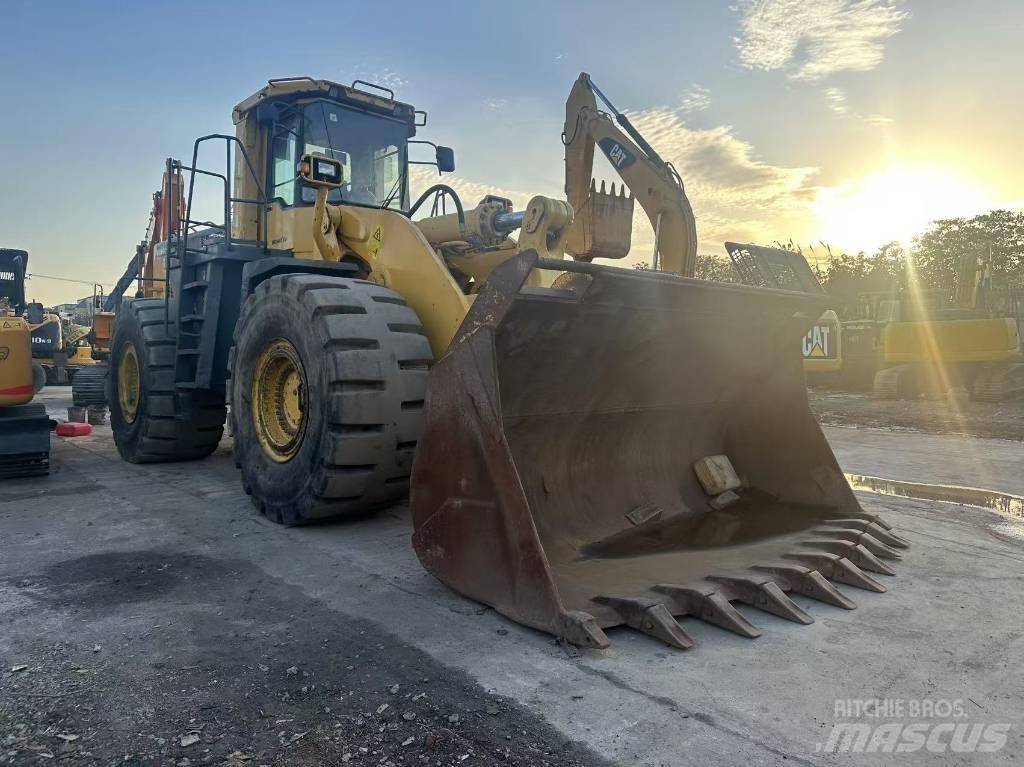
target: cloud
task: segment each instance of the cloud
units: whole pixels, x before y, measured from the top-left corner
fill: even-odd
[[[487,195],[495,195],[511,199],[515,209],[522,210],[533,195],[537,193],[525,192],[472,181],[452,174],[438,176],[436,168],[418,165],[411,168],[409,176],[410,194],[413,201],[431,185],[441,183],[451,187],[457,192],[463,205],[467,209],[474,207]],[[429,213],[428,203],[419,213]],[[454,210],[449,201],[449,213]],[[549,189],[548,194],[553,194]]]
[[[722,204],[751,204],[775,206],[788,204],[795,194],[805,187],[808,178],[816,172],[816,168],[791,168],[771,165],[757,158],[754,147],[734,134],[731,126],[719,126],[707,129],[690,129],[675,110],[661,108],[630,113],[629,118],[663,158],[673,163],[693,196],[702,202]]]
[[[628,113],[629,119],[665,160],[671,162],[680,174],[697,220],[700,252],[720,252],[725,240],[770,242],[776,239],[807,238],[810,234],[804,231],[817,190],[811,183],[817,168],[773,165],[760,158],[754,146],[736,135],[729,125],[697,130],[686,125],[679,109],[664,107]],[[562,188],[541,188],[525,191],[504,187],[491,185],[452,175],[438,177],[434,168],[416,165],[411,171],[410,183],[413,200],[431,184],[442,182],[456,189],[466,208],[474,206],[488,193],[511,198],[515,208],[521,210],[535,193],[563,198]],[[636,205],[631,253],[620,265],[627,265],[649,259],[653,248],[653,230],[641,207]],[[618,177],[598,152],[595,161],[596,178],[618,181]]]
[[[831,87],[824,91],[829,108],[836,113],[842,115],[848,113],[848,107],[846,104],[846,97],[845,93],[841,88]]]
[[[498,110],[502,109],[507,106],[509,102],[508,99],[502,98],[498,98],[496,99],[490,99],[485,102],[486,107],[491,110]]]
[[[799,235],[815,191],[810,182],[818,169],[810,167],[792,167],[773,165],[758,157],[755,147],[736,135],[731,126],[719,126],[707,129],[694,129],[687,126],[678,109],[656,108],[628,114],[630,120],[665,160],[670,161],[679,172],[696,217],[700,252],[720,250],[724,240],[765,241]],[[638,205],[630,261],[647,259],[653,248],[653,230]]]
[[[680,110],[687,113],[699,112],[707,109],[711,105],[710,91],[706,88],[698,84],[692,84],[681,96]]]
[[[356,79],[364,80],[376,85],[382,86],[396,92],[396,93],[409,84],[409,80],[390,68],[386,66],[381,69],[372,71],[358,66],[355,71],[355,75]]]
[[[883,59],[885,41],[899,32],[908,14],[888,0],[740,0],[739,9],[741,14],[740,33],[736,40],[742,64],[748,68],[768,71],[785,70],[793,80],[818,80],[840,71],[868,71],[878,66]]]

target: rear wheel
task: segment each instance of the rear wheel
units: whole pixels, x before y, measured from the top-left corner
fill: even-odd
[[[271,520],[286,524],[301,524],[329,518],[359,514],[391,504],[407,493],[414,449],[424,424],[428,368],[433,356],[418,318],[399,295],[379,285],[360,280],[310,275],[281,275],[263,282],[245,302],[237,325],[230,365],[231,419],[236,463],[242,471],[243,485],[259,509]]]
[[[179,391],[174,387],[175,339],[165,331],[164,302],[159,299],[143,299],[124,303],[118,311],[111,346],[110,369],[107,377],[106,396],[110,409],[110,420],[115,442],[122,457],[129,462],[142,463],[197,459],[205,457],[215,450],[222,436],[225,413],[223,396],[211,391]]]
[[[72,379],[72,398],[74,406],[105,406],[107,401],[106,396],[106,380],[108,368],[107,363],[100,363],[81,368]]]

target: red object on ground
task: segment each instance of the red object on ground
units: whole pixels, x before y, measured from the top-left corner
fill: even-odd
[[[91,435],[92,427],[89,423],[67,422],[57,424],[56,433],[59,436],[72,437]]]

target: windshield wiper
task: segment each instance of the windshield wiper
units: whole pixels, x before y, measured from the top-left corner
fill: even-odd
[[[404,170],[399,175],[393,187],[384,201],[380,206],[383,209],[389,208],[396,195],[402,187],[405,178],[406,170]]]

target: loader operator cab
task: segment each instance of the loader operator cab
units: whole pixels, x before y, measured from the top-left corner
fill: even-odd
[[[411,141],[418,127],[425,124],[425,114],[395,100],[390,90],[368,85],[387,93],[386,99],[369,92],[356,81],[351,87],[303,78],[292,81],[271,81],[268,88],[253,98],[255,119],[267,132],[266,197],[284,208],[314,206],[317,194],[316,187],[304,181],[299,172],[301,158],[308,155],[329,158],[341,163],[343,183],[330,191],[327,201],[332,204],[351,204],[407,212],[409,208],[409,164],[429,164],[447,173],[455,169],[452,149],[435,146],[436,161],[428,163],[409,160],[409,144],[431,142]],[[248,105],[244,103],[236,109],[241,112]]]

